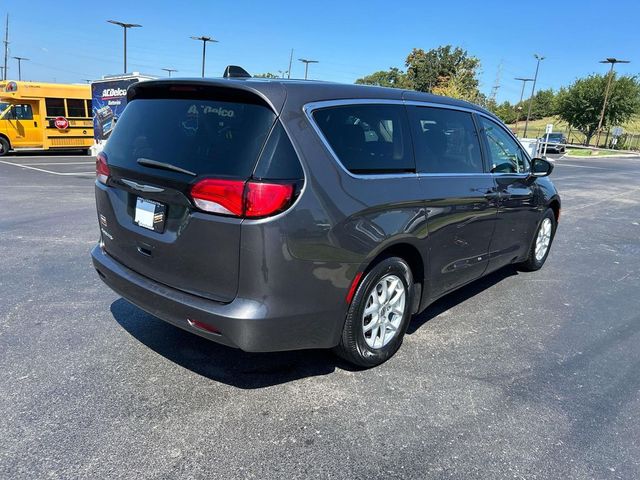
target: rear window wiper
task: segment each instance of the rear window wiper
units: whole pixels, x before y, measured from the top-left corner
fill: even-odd
[[[151,159],[145,158],[138,158],[137,163],[146,167],[162,169],[186,174],[192,176],[197,176],[197,174],[193,172],[171,164],[157,161]]]

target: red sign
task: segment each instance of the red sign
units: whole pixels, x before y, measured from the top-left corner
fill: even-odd
[[[55,118],[54,123],[55,127],[60,130],[64,130],[68,129],[69,125],[69,121],[64,117],[60,116]]]

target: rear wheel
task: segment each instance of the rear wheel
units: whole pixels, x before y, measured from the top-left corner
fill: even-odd
[[[8,154],[10,147],[8,140],[2,137],[0,137],[0,156],[4,156]]]
[[[532,271],[539,270],[544,264],[548,255],[556,230],[556,222],[555,215],[552,209],[548,208],[539,224],[527,258],[526,260],[518,265],[520,269],[527,271]]]
[[[413,278],[409,265],[400,257],[391,257],[381,261],[366,274],[357,289],[348,311],[340,344],[334,349],[337,354],[352,364],[363,367],[372,367],[383,363],[396,353],[402,343],[403,337],[411,317],[411,310],[413,291]]]

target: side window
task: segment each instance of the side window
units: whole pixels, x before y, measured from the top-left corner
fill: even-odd
[[[33,120],[33,114],[31,105],[27,104],[16,104],[11,106],[5,117],[6,119],[25,120]]]
[[[297,155],[292,145],[290,140],[279,121],[278,121],[274,127],[268,140],[263,150],[253,175],[255,178],[272,180],[277,179],[301,179],[305,177]]]
[[[45,98],[46,110],[46,115],[50,117],[64,116],[66,115],[65,108],[64,99],[60,98]]]
[[[86,104],[86,109],[88,118],[93,116],[92,105],[92,101],[90,100],[85,100]]]
[[[85,108],[85,104],[84,100],[80,99],[67,99],[67,109],[69,117],[86,117]]]
[[[408,110],[413,134],[417,163],[419,171],[425,173],[484,173],[480,144],[471,113],[445,108],[410,106]]]
[[[405,172],[415,172],[415,164],[411,147],[409,129],[405,111],[403,105],[349,105],[324,108],[316,110],[312,116],[341,163],[350,171],[357,174],[367,174]]]
[[[20,105],[15,105],[15,115],[16,119],[21,120],[33,120],[33,114],[31,105],[27,104]]]
[[[484,117],[479,116],[486,140],[487,144],[492,173],[525,173],[529,169],[527,157],[517,142],[501,127],[496,123]]]

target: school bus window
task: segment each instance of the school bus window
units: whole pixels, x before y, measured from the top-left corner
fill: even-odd
[[[47,116],[51,116],[55,117],[60,116],[66,116],[65,110],[64,99],[60,98],[46,98],[45,101],[46,106]]]
[[[86,117],[85,107],[85,103],[83,99],[66,99],[68,116],[73,118],[74,117]]]
[[[92,117],[93,116],[91,100],[85,100],[86,102],[87,115],[88,117]]]

